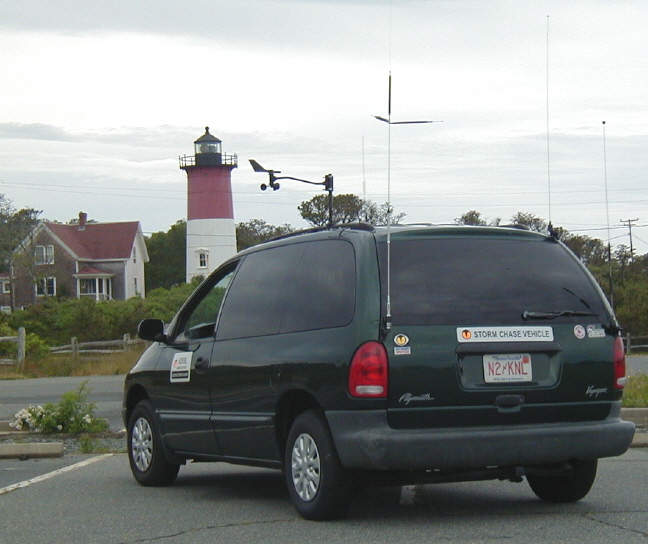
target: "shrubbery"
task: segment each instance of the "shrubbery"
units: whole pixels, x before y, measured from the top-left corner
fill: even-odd
[[[150,292],[145,299],[137,297],[124,301],[115,301],[95,302],[87,298],[64,300],[49,298],[40,303],[0,317],[0,335],[11,336],[18,327],[24,327],[28,333],[27,344],[28,356],[36,357],[44,355],[47,351],[47,346],[68,345],[72,336],[82,342],[118,339],[127,333],[134,337],[137,332],[137,326],[142,319],[149,317],[158,318],[168,323],[182,304],[197,286],[197,282],[166,289],[157,289]]]
[[[101,432],[108,429],[108,423],[104,420],[95,417],[96,404],[87,401],[88,394],[87,381],[84,381],[77,390],[63,394],[58,404],[49,403],[44,406],[30,406],[15,413],[15,420],[10,425],[19,430],[28,430],[33,432],[50,433],[64,433],[75,434]]]

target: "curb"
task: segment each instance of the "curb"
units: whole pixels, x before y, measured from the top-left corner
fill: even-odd
[[[19,459],[24,460],[32,458],[42,458],[63,457],[64,453],[64,442],[43,442],[41,443],[16,443],[0,444],[0,459]]]

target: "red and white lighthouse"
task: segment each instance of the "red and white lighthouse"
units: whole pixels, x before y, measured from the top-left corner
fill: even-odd
[[[231,182],[231,171],[237,167],[237,155],[223,155],[221,147],[222,141],[209,133],[209,127],[205,127],[205,134],[194,142],[195,155],[180,156],[180,168],[186,171],[188,184],[188,203],[186,253],[186,282],[198,275],[206,276],[227,259],[236,253],[236,241]]]

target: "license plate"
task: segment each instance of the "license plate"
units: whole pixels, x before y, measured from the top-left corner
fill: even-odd
[[[485,383],[507,383],[528,382],[533,381],[531,356],[528,354],[488,354],[483,356],[484,379]]]

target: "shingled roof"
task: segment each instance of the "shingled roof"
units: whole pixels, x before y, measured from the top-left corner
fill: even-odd
[[[74,255],[77,259],[97,261],[104,260],[126,260],[130,258],[132,249],[139,227],[139,222],[92,223],[88,223],[82,228],[77,225],[71,225],[45,222],[44,226],[50,230]]]

